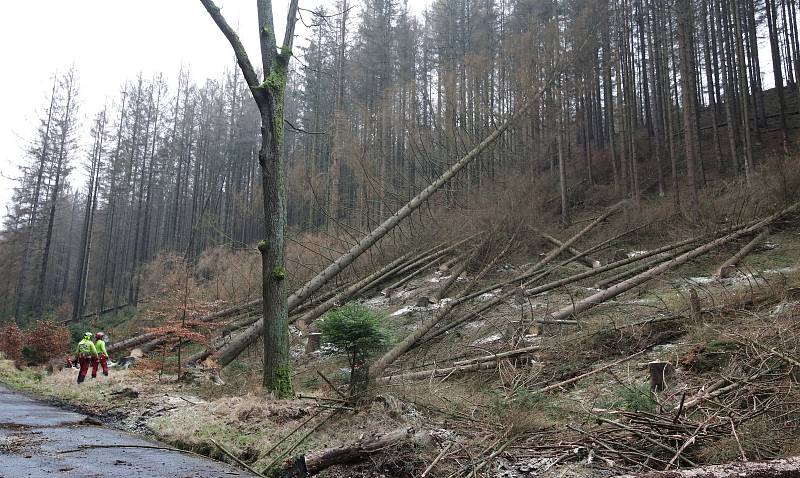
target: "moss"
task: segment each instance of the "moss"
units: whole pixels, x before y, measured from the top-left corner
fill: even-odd
[[[258,250],[262,253],[266,253],[269,246],[269,242],[266,240],[262,240],[260,241],[259,241],[257,246]]]
[[[289,56],[279,55],[273,65],[272,70],[265,80],[264,85],[271,91],[275,104],[275,114],[273,120],[273,125],[279,147],[283,144],[284,132],[283,122],[284,114],[284,105],[286,84],[288,73],[288,68]]]
[[[287,46],[282,46],[281,48],[280,55],[286,58],[287,59],[293,55],[291,48]]]
[[[280,265],[277,265],[273,270],[273,278],[277,281],[281,281],[285,279],[287,275],[287,272],[284,266]]]
[[[291,398],[293,395],[292,372],[290,363],[287,361],[278,367],[272,381],[270,388],[278,398]]]

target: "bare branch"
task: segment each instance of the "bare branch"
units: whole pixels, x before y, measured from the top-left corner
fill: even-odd
[[[293,46],[295,27],[297,19],[298,7],[299,0],[291,0],[287,17],[286,29],[281,54],[289,55]]]
[[[215,4],[213,0],[199,0],[203,5],[231,45],[234,51],[239,66],[242,71],[245,80],[249,87],[253,88],[259,85],[258,77],[248,57],[245,49],[239,38],[238,34],[233,30],[222,15],[219,7]]]
[[[324,135],[328,133],[321,131],[308,131],[302,128],[298,127],[291,123],[288,119],[284,118],[284,123],[289,126],[292,131],[299,133],[313,135]]]

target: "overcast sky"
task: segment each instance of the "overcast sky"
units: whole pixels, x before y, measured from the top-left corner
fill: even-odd
[[[182,65],[188,67],[196,81],[220,76],[224,68],[233,65],[233,56],[229,45],[198,0],[4,0],[0,25],[0,62],[3,70],[0,79],[0,215],[4,215],[26,145],[33,136],[37,119],[44,109],[54,73],[65,70],[74,64],[78,73],[80,89],[79,99],[82,125],[87,129],[91,118],[107,103],[117,98],[124,80],[135,78],[141,71],[146,78],[160,71],[173,81]],[[237,27],[254,63],[258,63],[257,23],[254,0],[216,0],[231,26]],[[288,0],[275,0],[275,25],[277,33],[284,30]],[[313,9],[324,0],[300,0],[301,8]],[[429,0],[408,0],[413,10],[420,11]],[[302,23],[298,21],[297,32],[301,37],[306,33]],[[83,162],[85,155],[82,151],[74,164]]]

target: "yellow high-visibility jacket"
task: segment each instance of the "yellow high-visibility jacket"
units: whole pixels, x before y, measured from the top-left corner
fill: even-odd
[[[106,346],[104,340],[100,339],[97,339],[95,343],[96,352],[100,355],[108,355],[107,352]]]
[[[96,348],[93,342],[89,339],[82,339],[78,344],[76,349],[76,353],[79,357],[84,354],[88,354],[93,357],[97,357],[98,355]]]

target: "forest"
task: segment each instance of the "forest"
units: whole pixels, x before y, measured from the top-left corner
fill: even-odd
[[[707,476],[727,476],[712,466],[737,461],[739,476],[795,476],[799,469],[800,419],[797,386],[800,350],[799,204],[800,37],[797,0],[433,0],[420,12],[399,0],[341,0],[316,6],[289,0],[286,32],[275,32],[271,0],[257,2],[260,50],[247,52],[213,0],[192,3],[208,13],[207,35],[223,36],[231,45],[231,59],[214,78],[198,79],[189,67],[128,79],[101,111],[82,111],[79,67],[53,74],[50,89],[29,103],[39,105],[0,234],[0,327],[0,350],[24,369],[0,373],[0,379],[43,364],[11,338],[27,330],[61,330],[56,337],[78,339],[86,329],[111,332],[110,355],[138,359],[131,380],[115,382],[124,392],[140,380],[155,382],[136,394],[188,380],[211,403],[216,382],[230,385],[229,408],[239,410],[237,432],[198,430],[182,410],[146,427],[160,441],[266,473],[303,450],[305,472],[313,475],[333,465],[333,476],[605,476],[659,470],[709,467]],[[257,436],[249,413],[283,415],[290,427]],[[292,448],[278,434],[302,426],[307,414],[315,427]],[[472,426],[483,439],[469,443],[457,438]],[[364,420],[373,439],[353,440]],[[323,431],[337,420],[350,435]],[[572,475],[551,474],[564,466]]]

